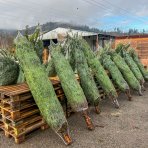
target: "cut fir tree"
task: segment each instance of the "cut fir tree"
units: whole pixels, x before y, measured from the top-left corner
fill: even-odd
[[[47,73],[44,66],[40,64],[40,60],[36,53],[36,52],[33,47],[32,43],[29,42],[26,37],[24,37],[19,34],[15,42],[16,44],[16,55],[24,72],[27,83],[28,84],[32,94],[39,109],[43,117],[47,123],[62,139],[66,145],[70,144],[71,143],[71,139],[69,135],[69,131],[68,124],[61,105],[56,95],[53,87],[51,82],[49,81]]]
[[[129,100],[131,100],[132,96],[131,98],[130,90],[129,86],[123,77],[120,71],[113,61],[112,60],[109,54],[108,56],[106,52],[105,54],[101,55],[101,58],[100,59],[105,69],[108,70],[113,80],[113,81],[117,86],[120,90],[121,91],[126,93],[128,97]]]
[[[80,80],[80,83],[86,97],[89,104],[90,105],[94,106],[95,108],[96,113],[99,114],[101,111],[99,107],[99,104],[101,97],[99,93],[99,91],[97,87],[92,74],[89,67],[88,66],[87,61],[82,50],[80,49],[79,49],[81,45],[80,44],[78,36],[77,35],[73,37],[68,37],[66,44],[65,51],[67,51],[69,52],[68,56],[69,62],[72,68],[76,71],[79,76]]]
[[[118,54],[116,52],[112,52],[111,55],[112,59],[121,72],[124,78],[127,82],[131,88],[138,91],[139,95],[142,95],[141,88],[141,86],[139,82],[134,75],[127,64],[126,63],[124,59]]]
[[[88,66],[86,59],[82,50],[74,48],[76,49],[71,51],[75,51],[75,57],[76,65],[75,63],[78,73],[78,74],[80,78],[80,83],[82,88],[89,103],[95,107],[96,113],[100,113],[99,104],[101,97],[99,93],[99,91],[97,87],[91,72]]]
[[[19,66],[17,62],[16,63],[15,59],[8,50],[4,49],[0,49],[0,86],[5,85],[9,85],[16,84],[19,73]]]
[[[145,80],[148,81],[148,71],[146,71],[143,65],[138,57],[139,56],[135,53],[134,49],[131,49],[130,53],[133,59],[139,68]]]
[[[87,125],[88,129],[92,130],[94,127],[89,116],[87,114],[88,104],[86,98],[82,89],[80,86],[68,61],[61,52],[62,47],[59,45],[53,45],[50,47],[51,51],[51,55],[55,68],[57,75],[59,78],[61,82],[62,87],[66,97],[73,111],[78,112],[82,112],[83,115]]]
[[[141,85],[141,87],[145,88],[144,87],[144,83],[145,81],[143,76],[140,70],[133,59],[130,55],[130,54],[123,50],[122,49],[122,53],[121,54],[127,64],[137,79]]]
[[[80,50],[81,48],[87,60],[89,66],[93,72],[96,77],[97,80],[105,92],[107,96],[111,99],[116,108],[119,108],[119,104],[117,98],[118,96],[115,88],[108,76],[106,72],[96,56],[95,56],[94,52],[93,52],[88,44],[84,39],[80,39],[81,45]]]

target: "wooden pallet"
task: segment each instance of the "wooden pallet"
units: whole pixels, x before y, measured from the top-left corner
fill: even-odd
[[[0,106],[2,117],[1,116],[2,122],[0,122],[0,127],[4,132],[6,137],[13,137],[16,143],[20,143],[24,141],[29,133],[39,128],[44,129],[46,129],[48,126],[40,114],[40,112],[36,104],[35,103],[29,88],[27,84],[25,83],[21,84],[8,86],[1,86],[0,89],[0,98],[1,102]],[[66,108],[65,107],[65,112],[69,112],[69,109],[67,109],[67,101],[65,97],[64,93],[58,79],[51,79],[53,86],[59,100],[65,104]]]
[[[4,124],[3,123],[2,116],[1,107],[0,110],[0,131],[4,129]],[[0,105],[1,103],[1,97],[0,99]]]
[[[1,109],[0,111],[0,131],[4,129],[4,126],[1,113]]]
[[[30,90],[27,84],[26,83],[22,83],[22,84],[11,85],[7,86],[0,86],[0,92],[1,96],[0,96],[1,98],[5,98],[5,96],[11,97],[11,96],[15,97],[12,99],[20,99],[16,97],[19,95],[24,94],[31,92],[30,91]],[[51,80],[52,83],[55,89],[55,90],[59,90],[61,87],[60,82],[55,80]]]
[[[11,94],[13,95],[7,93],[9,92],[7,91],[11,92],[9,91],[13,91],[11,89],[9,90],[4,92],[0,93],[1,95],[1,100],[6,99],[8,100],[5,100],[9,103],[13,102],[24,101],[29,99],[33,99],[31,92],[23,93],[23,92],[20,94],[15,95]],[[15,88],[15,85],[14,86]]]
[[[30,133],[35,130],[39,128],[43,130],[47,128],[48,128],[48,126],[41,116],[39,111],[37,107],[37,109],[30,108],[30,109],[31,110],[27,109],[20,111],[20,115],[17,114],[17,120],[13,120],[13,115],[10,114],[9,116],[2,116],[2,124],[0,121],[0,127],[4,132],[6,137],[13,137],[16,143],[21,143],[25,140],[29,133]]]
[[[6,99],[2,99],[1,103],[0,107],[1,105],[1,108],[5,108],[10,110],[8,111],[15,111],[13,112],[17,111],[27,108],[32,107],[30,106],[34,106],[37,104],[35,103],[33,98],[31,99],[20,101],[11,102],[9,99],[5,98]]]
[[[7,124],[11,126],[16,127],[24,123],[25,122],[26,122],[31,118],[35,116],[37,116],[41,118],[40,112],[38,112],[34,114],[26,117],[21,118],[15,121],[8,118],[4,116],[2,117],[2,121]]]
[[[10,104],[10,102],[15,102],[24,100],[32,98],[32,96],[29,88],[27,84],[25,83],[21,83],[23,84],[19,84],[7,86],[0,86],[0,97],[1,99],[5,99],[6,98]],[[53,86],[58,98],[61,99],[63,99],[64,93],[63,91],[59,80],[55,80],[51,79],[51,81],[53,85]]]
[[[30,105],[26,108],[21,110],[13,111],[8,107],[3,107],[5,108],[1,107],[2,117],[7,119],[8,120],[15,122],[16,122],[24,118],[28,117],[37,113],[39,113],[39,110],[37,106],[35,105],[37,104],[32,104],[34,105]]]
[[[14,124],[4,122],[4,124],[5,130],[9,132],[13,130],[13,133],[16,134],[14,135],[18,137],[20,134],[20,133],[25,132],[27,127],[31,125],[36,124],[36,122],[43,121],[44,121],[45,124],[45,122],[42,117],[41,115],[35,114],[37,115],[33,115],[23,120],[23,122],[17,125],[12,125]]]
[[[29,88],[27,84],[25,83],[22,84],[20,84],[8,86],[1,86],[0,89],[0,95],[1,103],[0,108],[1,106],[3,114],[7,119],[7,115],[11,117],[12,121],[13,120],[17,119],[20,115],[19,116],[20,112],[18,111],[35,105],[36,104],[32,101],[34,100],[31,93]],[[60,85],[60,84],[59,80],[55,80],[51,79],[51,81],[53,85],[58,98],[59,98],[60,101],[64,100],[65,96],[63,91]],[[9,114],[11,115],[8,115]]]
[[[0,131],[3,131],[4,130],[4,126],[3,122],[0,121]]]
[[[10,126],[6,124],[4,124],[4,130],[5,136],[9,138],[12,137],[14,138],[15,142],[15,143],[19,144],[25,141],[25,140],[28,135],[29,134],[33,131],[39,129],[39,128],[43,130],[47,128],[48,127],[44,120],[40,120],[36,118],[36,120],[34,117],[34,122],[30,120],[30,121],[27,122],[29,123],[24,123],[24,125],[21,125],[20,129],[18,126],[17,128]]]

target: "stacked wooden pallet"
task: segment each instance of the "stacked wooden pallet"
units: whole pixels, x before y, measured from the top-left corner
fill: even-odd
[[[0,131],[3,129],[4,125],[2,120],[2,116],[1,109],[0,107]],[[1,104],[1,97],[0,99],[0,106]]]
[[[1,86],[0,89],[0,94],[1,102],[0,106],[1,110],[1,120],[0,124],[1,130],[2,128],[4,132],[6,137],[13,137],[16,143],[20,143],[24,141],[28,133],[35,130],[39,128],[44,129],[48,127],[46,123],[43,119],[37,106],[33,98],[29,88],[27,84],[25,83],[23,84],[16,85],[10,86]],[[58,80],[52,80],[53,85],[55,89],[55,91],[58,97],[61,102],[65,100],[63,91]]]
[[[23,142],[28,134],[29,133],[37,129],[42,128],[40,129],[45,129],[48,127],[46,123],[43,119],[37,106],[33,98],[29,88],[27,84],[25,83],[21,84],[8,86],[0,86],[0,106],[1,112],[0,121],[0,127],[4,132],[6,137],[13,137],[16,143],[20,143]],[[54,87],[57,96],[62,105],[66,115],[69,117],[71,113],[72,112],[70,107],[68,106],[66,96],[65,98],[64,91],[63,91],[59,80],[58,77],[52,77],[50,79]],[[105,96],[104,92],[98,83],[98,88],[100,92],[102,98],[106,97]],[[78,76],[76,76],[78,80],[79,82],[79,80]]]

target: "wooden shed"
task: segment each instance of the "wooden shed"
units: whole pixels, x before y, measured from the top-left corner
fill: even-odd
[[[48,56],[49,54],[48,47],[50,44],[51,40],[55,43],[57,43],[66,39],[67,37],[67,35],[73,36],[75,35],[82,36],[88,43],[92,49],[92,50],[96,50],[97,46],[96,48],[96,44],[98,37],[97,39],[98,34],[97,33],[84,31],[71,29],[67,28],[63,28],[59,27],[60,28],[57,28],[46,33],[42,35],[42,39],[44,44],[43,59],[43,62],[46,63],[48,62]]]
[[[115,46],[117,46],[117,44],[121,43],[126,44],[130,43],[131,44],[131,48],[132,46],[136,51],[141,60],[144,65],[144,66],[148,67],[148,33],[147,35],[145,34],[146,35],[141,34],[143,35],[139,35],[123,36],[119,36],[115,38]]]

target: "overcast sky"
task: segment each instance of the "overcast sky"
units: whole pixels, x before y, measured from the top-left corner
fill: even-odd
[[[22,29],[27,25],[31,26],[35,25],[39,22],[41,24],[51,21],[58,21],[71,22],[77,24],[88,25],[91,27],[96,27],[100,29],[112,30],[116,27],[120,27],[122,30],[126,30],[129,28],[135,28],[148,30],[148,0],[0,0],[0,28],[11,29]]]

